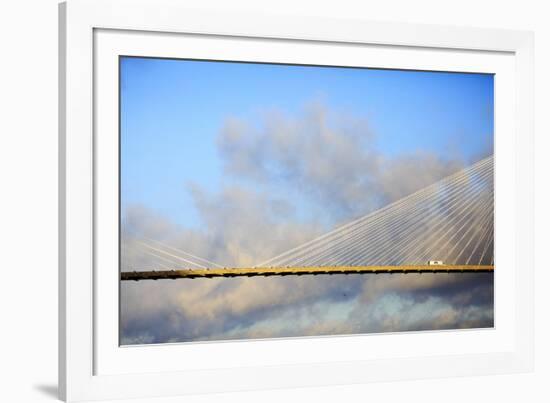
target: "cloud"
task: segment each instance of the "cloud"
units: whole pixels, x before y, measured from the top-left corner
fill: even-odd
[[[364,118],[334,113],[321,104],[311,104],[298,117],[271,111],[256,125],[238,118],[229,118],[220,131],[217,145],[225,170],[220,192],[208,191],[198,183],[187,184],[202,224],[198,229],[181,227],[144,206],[128,206],[123,220],[122,270],[155,267],[163,262],[142,252],[138,239],[154,239],[225,266],[250,266],[318,236],[333,226],[373,210],[438,180],[461,168],[464,164],[460,158],[440,156],[417,149],[408,154],[389,157],[378,150],[375,136]],[[492,326],[493,275],[442,274],[351,275],[180,280],[164,281],[123,282],[121,289],[121,317],[122,343],[127,344],[275,337]]]
[[[474,290],[479,285],[486,286],[492,284],[492,275],[488,274],[464,273],[446,273],[442,275],[435,273],[411,273],[406,275],[402,275],[384,274],[372,276],[370,280],[364,283],[361,293],[362,298],[366,301],[371,301],[377,298],[380,294],[392,292],[393,293],[407,293],[411,295],[420,296],[427,294],[437,296],[442,295],[453,296],[454,294],[469,293]]]
[[[492,327],[493,321],[492,276],[487,274],[477,287],[469,289],[462,284],[456,286],[451,282],[442,287],[405,290],[393,287],[389,281],[388,288],[378,291],[375,298],[364,299],[361,291],[374,276],[358,276],[344,281],[336,276],[302,277],[303,284],[296,284],[294,279],[258,278],[246,279],[161,281],[124,284],[122,290],[125,301],[131,312],[123,312],[123,327],[126,341],[139,343],[145,339],[155,342],[175,342],[197,340],[226,340],[248,338],[261,338],[351,334],[480,327]],[[153,301],[158,301],[144,310],[143,306]],[[392,275],[406,279],[407,274]],[[293,295],[287,295],[287,290],[295,290]],[[483,296],[471,296],[472,292]],[[436,274],[441,278],[447,274]]]
[[[410,154],[388,157],[378,150],[375,136],[372,132],[366,119],[342,114],[331,113],[325,105],[315,103],[307,106],[300,117],[293,117],[274,111],[267,114],[261,125],[254,126],[236,118],[229,119],[222,129],[218,139],[218,144],[227,174],[263,185],[275,184],[279,187],[295,192],[315,206],[321,206],[323,214],[337,220],[345,219],[371,211],[413,192],[457,171],[464,166],[464,161],[455,157],[453,151],[444,157],[421,150],[412,150]]]

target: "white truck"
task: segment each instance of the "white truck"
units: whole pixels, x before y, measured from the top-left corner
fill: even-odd
[[[428,260],[428,265],[431,266],[439,266],[444,265],[443,261],[435,260],[430,260],[429,262]]]

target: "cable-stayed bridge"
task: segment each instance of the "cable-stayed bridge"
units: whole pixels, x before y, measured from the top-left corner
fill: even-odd
[[[307,242],[251,267],[227,267],[155,240],[147,239],[137,241],[133,244],[152,261],[150,270],[126,271],[121,272],[121,280],[196,278],[251,276],[380,273],[467,272],[492,272],[494,268],[493,233],[494,218],[493,155],[431,185],[375,211],[350,222]]]

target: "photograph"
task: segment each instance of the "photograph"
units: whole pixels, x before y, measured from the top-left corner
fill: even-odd
[[[377,334],[384,333],[494,328],[494,74],[484,73],[390,69],[373,66],[358,67],[123,56],[118,57],[119,97],[119,342],[120,346],[218,341]]]

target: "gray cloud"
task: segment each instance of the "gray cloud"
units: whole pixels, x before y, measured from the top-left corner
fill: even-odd
[[[389,158],[377,149],[375,137],[365,118],[334,114],[321,104],[312,104],[306,108],[302,117],[294,118],[275,112],[269,113],[260,126],[253,126],[237,119],[228,120],[222,129],[218,141],[226,172],[231,175],[265,185],[274,183],[283,188],[299,192],[299,196],[307,198],[314,206],[321,206],[324,215],[330,214],[335,219],[347,219],[356,215],[360,215],[398,199],[455,172],[464,166],[464,161],[456,156],[451,150],[446,158],[420,150],[413,150],[408,154]]]
[[[137,307],[123,313],[123,326],[128,343],[139,343],[145,339],[151,342],[172,342],[196,340],[221,340],[228,339],[307,336],[337,334],[352,334],[395,331],[429,330],[493,326],[492,275],[487,274],[485,280],[478,276],[479,284],[471,288],[443,280],[444,286],[407,288],[395,287],[390,280],[387,287],[378,289],[375,297],[365,299],[361,292],[370,289],[368,283],[375,276],[367,276],[343,279],[335,276],[303,277],[299,279],[264,278],[244,279],[163,281],[124,284],[122,291],[128,306],[135,303]],[[140,310],[152,300],[156,301],[145,310]],[[444,278],[448,274],[438,274],[434,277]],[[149,296],[146,301],[142,302],[144,294]],[[406,275],[391,275],[406,279]]]

